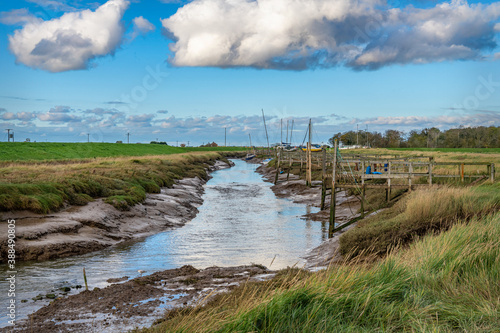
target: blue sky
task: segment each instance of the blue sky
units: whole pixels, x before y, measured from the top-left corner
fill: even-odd
[[[308,118],[313,118],[315,142],[325,142],[336,132],[368,127],[370,131],[400,130],[404,131],[435,126],[443,129],[460,126],[500,126],[500,50],[497,45],[500,33],[500,2],[463,2],[348,0],[298,0],[292,3],[281,0],[247,1],[198,0],[189,2],[159,0],[127,1],[30,0],[0,3],[0,141],[6,141],[6,128],[14,129],[16,140],[85,142],[89,132],[92,141],[113,142],[126,139],[126,133],[131,132],[131,142],[147,142],[158,139],[175,145],[177,141],[198,145],[212,140],[222,144],[227,127],[229,144],[247,144],[249,132],[254,144],[266,144],[261,109],[266,113],[271,141],[280,141],[279,119],[294,121],[294,143],[302,143]]]

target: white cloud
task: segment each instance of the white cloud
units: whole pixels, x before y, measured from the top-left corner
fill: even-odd
[[[59,72],[71,70],[86,69],[92,59],[114,53],[122,40],[124,28],[120,21],[128,5],[128,1],[122,0],[110,0],[94,11],[88,10],[66,13],[59,18],[46,21],[40,21],[28,22],[22,29],[16,30],[13,36],[9,36],[10,49],[15,56],[17,61],[33,68],[38,68],[52,72]]]
[[[71,6],[66,4],[65,1],[47,0],[26,0],[29,2],[34,3],[40,6],[49,8],[54,10],[69,11],[74,10],[75,8]]]
[[[500,15],[500,3],[470,5],[459,0],[448,3],[437,4],[434,8],[421,9],[410,6],[404,9],[384,7],[382,0],[337,0],[333,1],[311,0],[261,0],[257,1],[239,0],[196,0],[181,8],[172,16],[161,21],[169,36],[176,41],[170,48],[176,54],[171,61],[176,66],[215,66],[219,67],[248,66],[260,68],[299,69],[344,65],[359,69],[373,69],[392,64],[421,63],[437,61],[480,58],[496,44],[494,33],[494,22]]]
[[[27,9],[23,8],[21,9],[15,9],[8,12],[0,12],[0,23],[8,25],[14,25],[25,24],[29,22],[35,22],[40,21],[40,20],[30,13]]]
[[[130,39],[132,40],[136,38],[137,36],[142,35],[146,35],[146,34],[155,30],[155,26],[150,22],[146,19],[141,16],[140,16],[133,19],[133,31],[132,31]]]

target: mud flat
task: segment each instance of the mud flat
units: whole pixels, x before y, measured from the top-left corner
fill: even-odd
[[[56,299],[48,305],[38,310],[27,319],[20,321],[13,327],[0,328],[0,332],[111,332],[125,332],[136,328],[149,327],[157,320],[163,317],[165,311],[184,306],[193,306],[207,301],[216,294],[229,291],[242,283],[249,281],[258,281],[273,277],[275,273],[261,266],[211,267],[201,270],[187,265],[179,268],[167,270],[129,280],[125,276],[125,282],[113,284],[103,289],[97,288],[67,297]]]
[[[288,198],[294,202],[320,207],[321,199],[321,181],[313,181],[312,187],[308,187],[303,179],[296,175],[290,174],[288,180],[286,174],[279,175],[277,184],[271,187],[276,196],[282,198]],[[322,244],[315,248],[309,250],[302,258],[306,260],[305,268],[313,271],[326,268],[329,265],[335,262],[341,262],[344,258],[339,252],[339,238],[342,233],[354,227],[357,223],[354,223],[344,229],[334,234],[332,238],[325,240]],[[354,196],[349,196],[345,190],[336,195],[337,204],[336,211],[336,224],[342,224],[360,215],[358,212],[360,205],[359,200]],[[304,215],[306,219],[328,223],[329,219],[330,204],[328,196],[325,205],[325,209],[318,212]],[[276,169],[263,165],[256,169],[264,178],[267,182],[274,182]]]
[[[170,228],[182,226],[196,216],[199,206],[203,203],[202,196],[206,181],[197,177],[179,180],[172,188],[163,188],[159,194],[148,194],[146,200],[141,204],[135,205],[127,211],[120,211],[99,199],[95,200],[84,206],[73,206],[59,212],[47,216],[26,211],[0,213],[0,221],[16,220],[16,261],[37,260],[46,260],[82,254],[102,249],[124,241],[141,238]],[[6,258],[7,244],[7,223],[0,223],[0,263],[4,263]],[[218,160],[207,172],[218,170],[230,167],[227,163]]]

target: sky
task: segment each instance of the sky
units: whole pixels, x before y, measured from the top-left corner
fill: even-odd
[[[126,142],[128,132],[131,142],[164,141],[172,145],[184,143],[192,146],[214,141],[223,145],[226,131],[228,145],[248,145],[250,133],[253,145],[267,145],[262,116],[264,110],[271,143],[281,141],[281,120],[285,141],[287,122],[292,144],[302,144],[308,121],[312,118],[314,143],[326,143],[335,133],[358,129],[382,132],[388,129],[404,131],[434,127],[445,129],[461,126],[500,126],[500,1],[368,0],[190,0],[20,0],[0,2],[0,141],[7,141],[7,129],[13,129],[16,141],[59,142]]]

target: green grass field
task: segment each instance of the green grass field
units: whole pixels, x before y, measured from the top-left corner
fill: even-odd
[[[0,161],[17,161],[40,160],[55,160],[78,159],[84,159],[100,157],[114,157],[137,156],[162,155],[182,153],[196,151],[244,151],[245,147],[221,147],[209,148],[191,147],[185,148],[154,144],[127,144],[105,143],[26,143],[24,142],[14,143],[0,142]]]
[[[457,153],[470,153],[493,154],[500,154],[500,148],[385,148],[393,151],[409,151],[432,152],[436,152]]]

